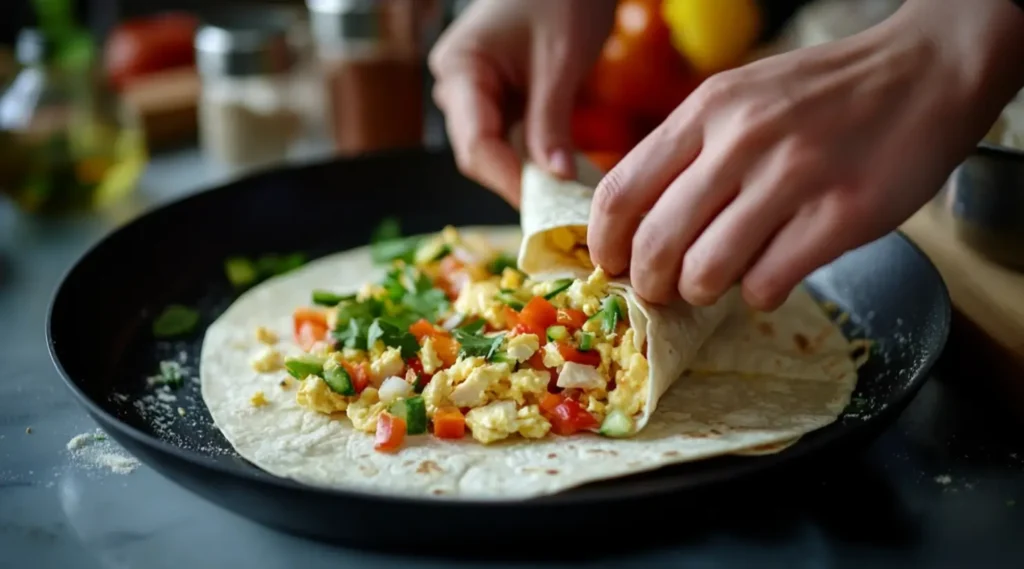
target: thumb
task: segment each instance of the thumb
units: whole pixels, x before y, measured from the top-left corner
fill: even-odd
[[[569,180],[576,177],[572,137],[571,118],[576,96],[575,78],[566,77],[564,66],[551,64],[554,58],[539,59],[535,60],[529,88],[524,123],[527,150],[531,159],[541,167],[553,174]]]

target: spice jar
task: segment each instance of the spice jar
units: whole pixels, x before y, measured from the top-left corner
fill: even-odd
[[[246,18],[223,19],[214,23],[206,23],[197,32],[195,40],[197,66],[202,85],[199,107],[199,136],[204,152],[216,160],[231,166],[261,166],[275,163],[287,158],[302,128],[302,114],[297,107],[292,73],[296,63],[296,53],[288,38],[288,22],[277,20],[265,14],[257,13]]]
[[[329,121],[336,150],[343,155],[422,146],[424,134],[424,66],[417,29],[419,10],[415,0],[307,0],[313,37],[326,82]]]

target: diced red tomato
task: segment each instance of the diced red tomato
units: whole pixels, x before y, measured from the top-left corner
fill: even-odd
[[[415,336],[417,340],[422,342],[423,338],[428,337],[445,336],[449,335],[446,331],[437,327],[425,319],[420,319],[410,326],[409,332]]]
[[[548,418],[551,423],[553,432],[560,435],[569,435],[598,427],[598,421],[576,401],[566,397],[549,413]]]
[[[502,310],[506,328],[513,330],[520,324],[520,317],[519,313],[509,306],[505,305]]]
[[[439,267],[440,275],[436,286],[444,290],[450,299],[456,299],[464,286],[471,280],[471,276],[461,261],[453,255],[449,255],[442,259]]]
[[[566,343],[560,342],[556,346],[560,354],[565,361],[570,362],[597,367],[601,364],[601,358],[600,353],[594,350],[588,351],[581,351]]]
[[[460,348],[459,343],[449,336],[439,336],[434,338],[434,348],[438,356],[446,368],[452,366],[456,362]]]
[[[426,373],[423,367],[421,360],[417,357],[414,356],[408,360],[407,364],[412,373],[414,373],[416,378],[415,383],[416,387],[420,389],[424,388],[430,381],[433,374]]]
[[[404,420],[387,413],[382,413],[378,418],[376,429],[375,442],[374,448],[379,451],[386,452],[393,452],[399,449],[402,445],[404,441],[406,433],[406,424]]]
[[[353,386],[357,393],[361,393],[369,383],[370,373],[369,364],[365,362],[357,363],[342,362],[342,365],[352,380]]]
[[[584,312],[579,310],[568,308],[557,309],[556,323],[565,326],[572,331],[582,328],[588,318]]]
[[[562,403],[562,398],[560,395],[552,393],[548,393],[539,401],[539,408],[542,414],[543,415],[547,416],[554,412],[555,408]]]
[[[541,337],[545,335],[547,328],[555,324],[557,320],[557,310],[550,302],[542,297],[538,296],[532,298],[525,306],[519,314],[520,324],[525,326],[530,332]]]
[[[316,343],[325,340],[327,336],[328,330],[326,315],[321,311],[307,307],[300,307],[293,312],[293,329],[296,342],[307,352],[311,350]]]
[[[464,416],[460,410],[454,407],[442,407],[435,412],[433,419],[433,432],[436,437],[444,439],[460,439],[464,437],[465,433],[465,420]]]

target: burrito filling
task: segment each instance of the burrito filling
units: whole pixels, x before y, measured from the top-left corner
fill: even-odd
[[[376,435],[375,448],[391,452],[402,446],[406,436],[428,434],[443,439],[461,439],[467,434],[484,445],[516,436],[532,439],[590,431],[612,437],[630,436],[646,402],[649,370],[645,346],[631,327],[625,298],[612,289],[600,267],[582,279],[530,280],[515,267],[514,260],[484,241],[448,228],[411,252],[392,260],[385,278],[350,296],[315,290],[311,306],[299,307],[293,314],[295,338],[305,353],[284,359],[285,370],[302,383],[295,394],[299,405],[312,411],[350,420],[356,429]]]

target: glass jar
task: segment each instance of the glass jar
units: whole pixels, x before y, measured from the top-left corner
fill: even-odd
[[[26,212],[52,213],[93,210],[113,202],[134,190],[143,171],[148,157],[141,123],[106,85],[90,62],[62,63],[55,59],[53,45],[38,29],[26,28],[19,34],[16,50],[20,69],[0,96],[0,192],[9,196]]]
[[[266,166],[287,159],[302,130],[302,114],[297,105],[293,73],[297,59],[294,47],[289,41],[288,22],[267,13],[257,12],[246,17],[221,18],[203,25],[197,32],[195,41],[197,65],[201,81],[201,92],[199,104],[199,131],[201,147],[206,155],[219,162],[234,167]]]
[[[326,100],[332,137],[336,150],[343,155],[422,146],[424,139],[425,109],[425,62],[421,31],[424,23],[432,21],[439,4],[431,0],[307,0],[315,46],[326,83]]]

